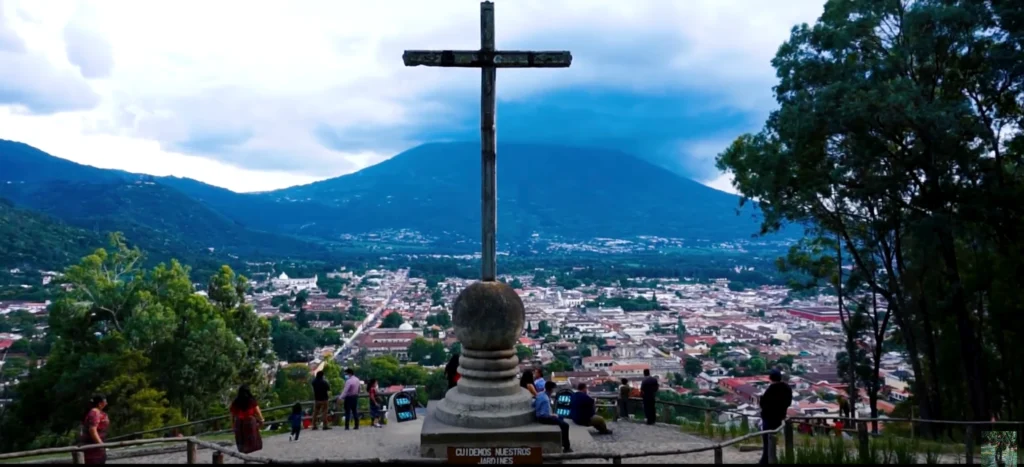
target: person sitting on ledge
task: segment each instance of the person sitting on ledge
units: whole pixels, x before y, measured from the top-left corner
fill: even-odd
[[[584,383],[580,383],[577,388],[577,392],[572,395],[570,407],[571,418],[576,425],[587,427],[594,427],[602,434],[610,434],[613,432],[607,428],[606,420],[602,417],[596,414],[596,401],[587,393],[587,385]]]
[[[540,424],[557,425],[561,428],[561,439],[563,448],[563,452],[568,453],[572,452],[570,445],[568,423],[563,420],[559,417],[552,414],[550,396],[557,387],[556,383],[549,381],[545,383],[544,392],[539,392],[532,402],[537,420]]]

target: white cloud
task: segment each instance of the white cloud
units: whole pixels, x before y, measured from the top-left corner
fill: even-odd
[[[79,162],[143,172],[187,176],[234,189],[257,190],[335,176],[362,168],[422,141],[422,129],[454,119],[452,96],[470,98],[478,92],[479,73],[472,70],[405,68],[401,62],[402,49],[478,48],[478,3],[460,0],[421,2],[386,0],[372,2],[306,1],[302,2],[177,0],[7,1],[0,8],[11,28],[0,27],[0,69],[19,71],[0,78],[0,87],[12,82],[51,103],[48,107],[14,106],[0,113],[0,137],[22,141]],[[733,109],[763,109],[771,104],[770,86],[775,80],[768,62],[795,22],[811,21],[820,13],[822,0],[516,0],[496,3],[498,48],[571,49],[575,59],[569,70],[509,70],[499,73],[499,98],[508,102],[548,90],[591,86],[652,93],[705,89],[724,96],[720,106]],[[20,62],[4,61],[3,44],[24,44],[31,53]],[[99,45],[68,53],[86,41],[65,33],[69,27]],[[25,115],[26,110],[74,110],[53,116]],[[92,67],[82,67],[84,52],[98,53]]]

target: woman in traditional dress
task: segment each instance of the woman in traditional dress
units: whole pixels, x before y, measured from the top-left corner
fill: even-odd
[[[236,397],[230,406],[237,451],[246,454],[262,450],[262,441],[260,433],[260,429],[264,421],[263,417],[257,402],[251,392],[248,385],[242,385],[239,389]]]
[[[102,395],[94,395],[91,400],[90,408],[83,421],[80,441],[82,445],[103,444],[106,437],[109,424],[109,419],[104,410],[107,405],[106,398]],[[105,448],[95,448],[83,451],[84,457],[85,464],[106,464],[106,453]]]
[[[448,389],[455,387],[460,377],[458,370],[460,359],[460,354],[453,352],[445,368],[444,373],[447,381]]]

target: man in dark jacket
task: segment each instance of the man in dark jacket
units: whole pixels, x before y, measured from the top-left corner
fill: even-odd
[[[588,393],[586,383],[580,383],[577,388],[577,391],[571,396],[570,409],[571,418],[576,425],[587,427],[594,427],[600,434],[610,434],[613,432],[607,428],[607,423],[605,419],[596,413],[596,402]]]
[[[318,419],[323,422],[323,430],[329,430],[331,429],[327,421],[327,414],[330,396],[330,386],[324,377],[324,371],[318,371],[312,383],[314,395],[314,407],[312,419],[312,430],[318,430]]]
[[[781,370],[773,369],[769,376],[771,383],[760,399],[760,404],[762,424],[762,430],[772,430],[778,428],[786,418],[787,412],[792,402],[792,390],[787,383],[782,382]],[[769,464],[769,447],[775,443],[775,439],[773,435],[766,434],[762,435],[763,443],[762,455],[759,464]],[[777,463],[777,457],[773,456],[772,463]]]
[[[657,379],[652,376],[648,368],[643,371],[644,378],[641,383],[640,387],[644,412],[647,425],[653,425],[656,423],[656,395],[659,389],[659,385]]]

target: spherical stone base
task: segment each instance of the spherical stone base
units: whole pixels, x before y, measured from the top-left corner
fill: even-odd
[[[452,319],[455,335],[464,348],[482,351],[502,351],[514,348],[525,326],[525,309],[522,301],[513,288],[503,282],[493,281],[481,281],[472,284],[463,290],[456,299],[453,305]]]

